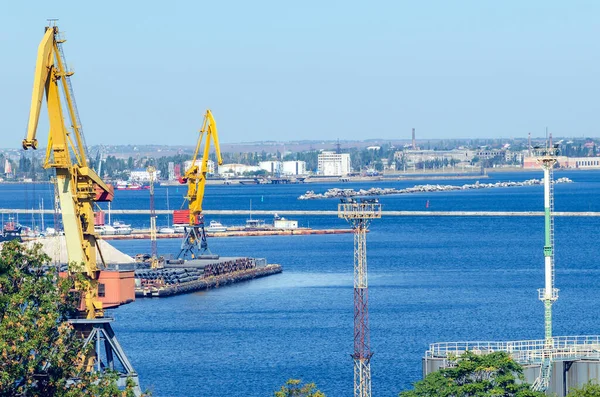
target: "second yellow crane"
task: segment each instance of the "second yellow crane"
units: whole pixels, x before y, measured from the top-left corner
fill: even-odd
[[[205,114],[203,123],[192,160],[191,166],[185,172],[180,181],[182,183],[187,183],[188,189],[186,199],[189,209],[189,224],[185,229],[185,234],[178,257],[184,259],[188,258],[193,259],[199,258],[205,253],[211,254],[208,245],[204,225],[204,218],[202,214],[202,207],[208,170],[211,139],[214,145],[217,162],[218,165],[222,165],[222,160],[217,129],[216,123],[211,111],[207,110]],[[198,157],[205,135],[206,139],[204,145],[202,158],[198,162]]]

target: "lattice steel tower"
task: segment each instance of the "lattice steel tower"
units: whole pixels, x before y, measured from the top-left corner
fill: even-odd
[[[371,397],[371,382],[370,361],[372,354],[370,347],[370,337],[368,315],[368,292],[366,246],[366,234],[370,220],[381,217],[381,205],[375,200],[362,200],[358,202],[348,198],[338,205],[338,217],[346,219],[352,226],[354,238],[354,352],[352,356],[354,363],[354,397]]]
[[[551,147],[542,152],[536,161],[543,167],[544,175],[544,197],[545,229],[544,260],[545,258],[545,287],[537,290],[539,298],[544,304],[544,317],[545,333],[542,365],[540,369],[540,374],[532,386],[534,390],[544,391],[548,388],[551,374],[553,357],[553,351],[554,345],[552,327],[552,305],[558,298],[558,294],[559,290],[555,288],[554,253],[554,184],[553,169],[557,161],[556,156],[556,149]]]

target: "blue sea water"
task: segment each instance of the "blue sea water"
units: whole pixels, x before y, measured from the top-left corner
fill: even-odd
[[[269,396],[290,377],[316,383],[329,397],[352,396],[353,370],[351,355],[353,347],[352,235],[281,236],[209,239],[211,250],[224,256],[244,255],[264,258],[285,268],[282,274],[214,290],[162,299],[142,299],[112,311],[115,332],[140,377],[143,387],[151,389],[156,396]],[[543,219],[539,217],[387,217],[374,221],[367,237],[368,253],[373,395],[395,396],[421,377],[421,358],[430,343],[442,341],[543,339],[543,305],[537,298],[537,288],[543,287]],[[598,218],[556,218],[556,283],[561,295],[554,307],[554,331],[556,335],[600,334],[598,316],[600,269],[598,262]],[[542,186],[523,187],[393,196],[380,198],[385,210],[424,210],[428,200],[430,210],[543,211]],[[315,209],[336,210],[336,200],[297,201],[297,197],[308,189],[319,192],[335,185],[307,185],[207,186],[204,209],[249,209],[250,199],[255,210]],[[556,211],[600,211],[600,172],[556,172],[556,177],[569,176],[575,183],[556,185]],[[0,208],[38,208],[42,196],[48,209],[52,192],[49,186],[0,185]],[[117,192],[113,209],[148,208],[148,192]],[[314,227],[347,227],[344,221],[332,216],[296,217],[302,225]],[[150,241],[113,241],[114,246],[130,254],[149,251]],[[493,174],[485,182],[541,178],[540,172]],[[177,253],[180,244],[178,240],[158,240],[159,253]],[[178,208],[184,192],[182,188],[168,187],[170,208]],[[157,188],[156,207],[166,209],[167,187]],[[376,186],[403,187],[432,182],[420,181],[387,182]],[[226,225],[243,224],[245,217],[215,217]],[[149,223],[142,216],[121,219],[140,227]],[[367,188],[373,184],[342,184],[346,187]],[[474,183],[471,180],[441,182],[447,184]],[[166,216],[157,223],[167,224]]]

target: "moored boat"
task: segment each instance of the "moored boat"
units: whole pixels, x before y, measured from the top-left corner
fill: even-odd
[[[223,232],[227,231],[227,227],[221,224],[220,222],[216,221],[212,220],[214,221],[210,221],[209,226],[204,229],[208,232]]]

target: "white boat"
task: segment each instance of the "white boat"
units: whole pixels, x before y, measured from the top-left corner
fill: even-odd
[[[112,225],[96,225],[95,228],[96,233],[103,235],[130,235],[133,230],[129,224],[125,224],[116,220]]]
[[[176,233],[175,229],[171,227],[160,227],[158,231],[159,234],[172,234]]]
[[[220,222],[216,221],[212,220],[214,221],[210,221],[209,226],[205,228],[205,231],[210,232],[223,232],[227,231],[227,227],[221,224]]]
[[[130,224],[126,224],[122,222],[118,221],[114,221],[112,227],[114,228],[116,236],[117,235],[129,235],[131,234],[133,230]]]
[[[172,227],[175,233],[183,233],[185,232],[185,228],[190,226],[187,224],[173,224]]]
[[[94,228],[96,233],[98,233],[100,235],[116,235],[115,230],[112,226],[108,225],[96,225]]]

